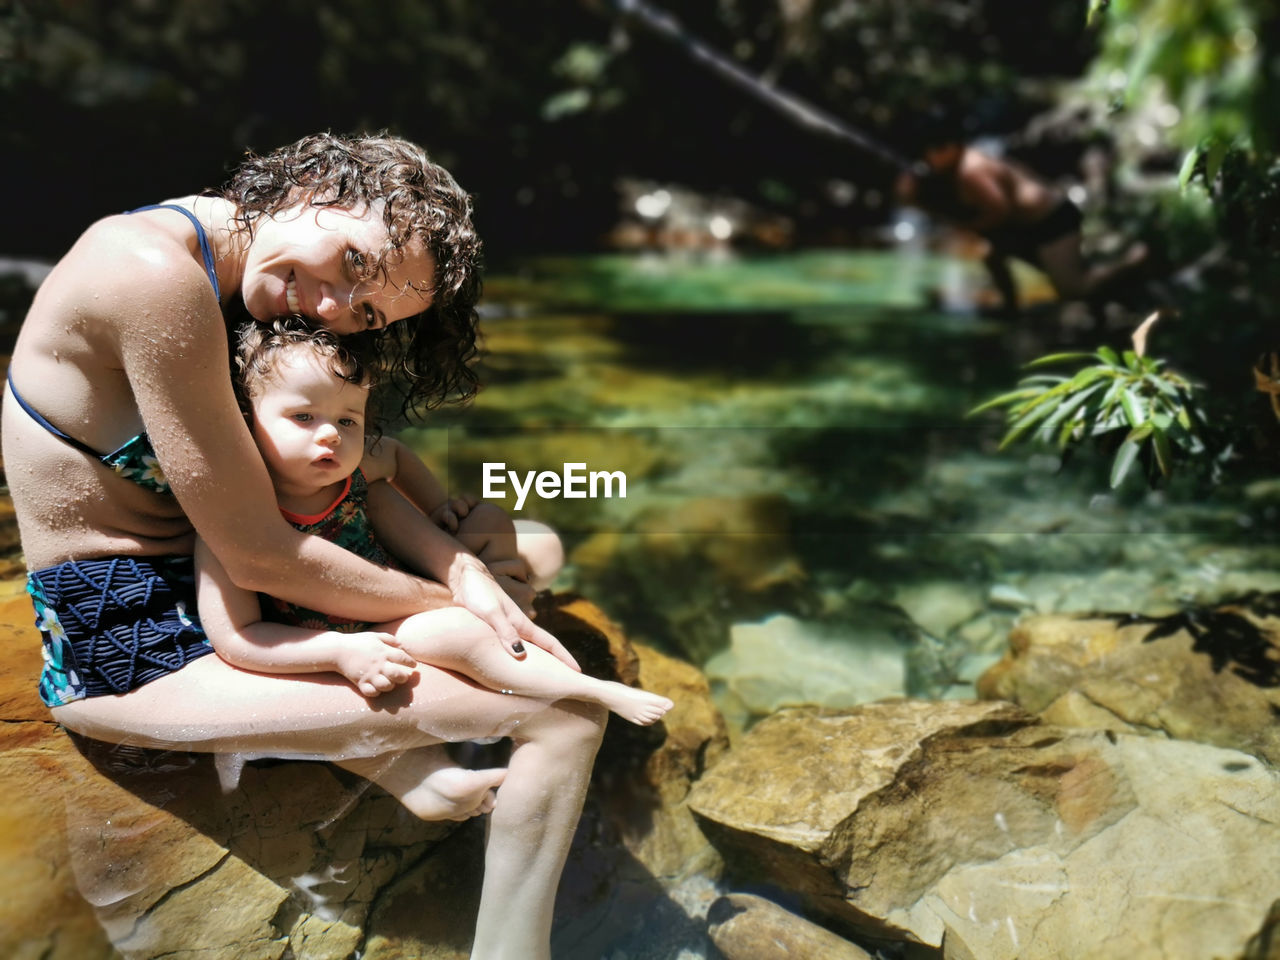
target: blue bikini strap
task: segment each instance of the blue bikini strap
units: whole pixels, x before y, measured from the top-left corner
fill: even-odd
[[[220,301],[220,289],[214,265],[213,252],[204,227],[192,212],[183,207],[172,204],[153,204],[140,207],[128,212],[132,213],[150,210],[161,209],[175,210],[189,219],[195,228],[200,246],[207,275],[212,285],[216,298]]]
[[[30,405],[25,400],[18,391],[12,379],[12,368],[10,368],[7,377],[8,384],[13,397],[22,409],[35,421],[43,427],[50,433],[79,450],[90,455],[96,459],[101,460],[103,456],[83,442],[65,433],[51,423]]]

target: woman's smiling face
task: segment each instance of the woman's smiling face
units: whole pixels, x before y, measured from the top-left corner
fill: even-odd
[[[379,204],[351,210],[303,203],[257,221],[247,252],[241,289],[246,308],[256,320],[263,321],[293,313],[342,335],[380,328],[419,314],[431,305],[435,267],[433,259],[420,240],[387,257],[385,272],[371,269],[388,238]]]

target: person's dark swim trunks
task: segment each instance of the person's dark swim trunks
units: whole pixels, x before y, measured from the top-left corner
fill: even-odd
[[[191,556],[134,557],[124,556],[69,561],[29,573],[27,583],[43,640],[44,668],[39,681],[39,693],[46,706],[59,706],[88,697],[125,693],[181,668],[191,661],[213,652],[195,614],[193,562]]]
[[[1028,224],[1010,224],[989,232],[987,237],[996,253],[1021,259],[1035,266],[1040,266],[1039,252],[1042,247],[1070,235],[1080,232],[1083,217],[1078,207],[1068,199],[1064,198],[1043,218]]]

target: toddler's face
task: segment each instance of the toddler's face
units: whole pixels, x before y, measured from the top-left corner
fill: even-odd
[[[367,387],[346,382],[329,370],[327,363],[303,345],[283,349],[278,368],[257,385],[252,402],[252,432],[278,492],[297,495],[313,492],[353,474],[363,457]]]

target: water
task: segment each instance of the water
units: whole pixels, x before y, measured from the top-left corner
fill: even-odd
[[[840,705],[869,696],[865,684],[845,697],[807,694],[806,674],[825,657],[852,677],[867,660],[900,657],[907,665],[871,691],[972,696],[972,680],[1001,651],[1011,622],[1024,612],[1120,610],[1157,614],[1253,588],[1276,589],[1275,494],[1264,487],[1205,489],[1188,479],[1155,493],[1136,481],[1114,493],[1107,488],[1105,457],[1084,454],[1061,471],[1056,455],[1028,448],[999,453],[1000,415],[969,419],[965,411],[1013,384],[1027,359],[1063,348],[1092,349],[1104,336],[1047,322],[995,322],[968,311],[924,306],[928,302],[962,304],[980,282],[976,264],[925,256],[841,251],[747,259],[602,256],[536,260],[489,279],[486,291],[486,387],[470,410],[438,413],[410,438],[458,488],[482,492],[485,462],[502,471],[555,473],[563,486],[565,463],[581,463],[580,473],[624,472],[627,496],[570,498],[530,494],[518,516],[544,520],[562,532],[571,560],[558,586],[584,591],[633,635],[708,667],[727,713],[740,724],[798,697]],[[516,500],[510,481],[489,491],[512,509]],[[817,660],[792,655],[805,642]]]

